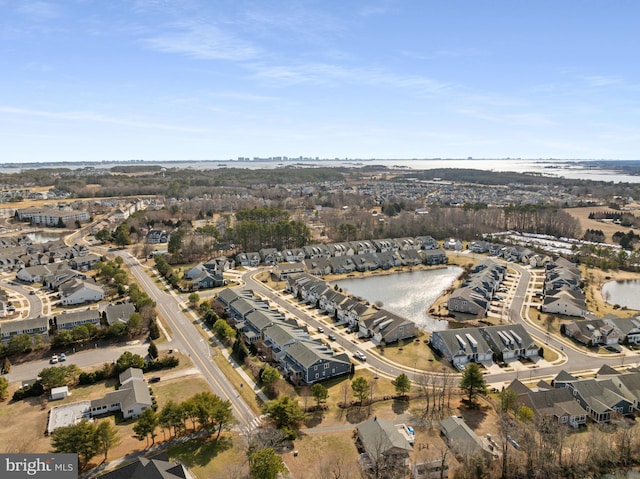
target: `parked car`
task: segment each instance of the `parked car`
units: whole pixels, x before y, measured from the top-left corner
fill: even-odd
[[[515,449],[520,450],[521,448],[519,444],[509,435],[507,437],[508,440],[512,445]]]
[[[333,341],[337,340],[336,339],[335,335],[331,334],[328,334],[328,336],[329,340]]]
[[[60,353],[59,357],[59,361],[61,362],[66,361],[66,355],[63,351],[62,353]]]
[[[362,361],[366,361],[366,356],[359,350],[354,353],[354,357]]]
[[[35,290],[31,290],[29,294],[31,295],[35,295],[36,293],[36,291]]]
[[[16,310],[15,306],[11,305],[7,305],[5,309],[8,311],[14,311]]]
[[[324,331],[325,330],[321,327],[320,327],[316,330],[320,333],[323,333]]]
[[[159,382],[161,378],[158,376],[154,376],[149,379],[149,383],[154,383]]]
[[[51,358],[50,360],[50,364],[54,364],[58,363],[59,359],[57,355],[54,354]]]

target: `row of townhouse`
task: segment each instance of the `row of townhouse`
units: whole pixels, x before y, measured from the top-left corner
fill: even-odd
[[[89,323],[99,327],[103,324],[110,326],[118,322],[126,324],[131,317],[135,312],[135,306],[129,302],[114,304],[110,303],[103,308],[87,308],[83,310],[79,310],[65,311],[53,317],[53,325],[58,331],[63,329],[72,330],[74,327],[84,325]]]
[[[636,344],[640,343],[640,317],[621,318],[611,314],[600,318],[570,321],[561,323],[560,329],[561,333],[584,345],[589,347],[601,345],[606,346],[614,346],[618,344]]]
[[[538,357],[540,348],[521,324],[511,324],[474,328],[465,328],[436,331],[432,333],[430,343],[433,349],[437,351],[457,368],[470,362],[485,363],[492,363],[494,354],[498,361],[506,361],[514,359]]]
[[[490,259],[487,259],[474,267],[471,271],[466,281],[463,285],[452,292],[447,302],[447,307],[450,312],[455,312],[476,315],[474,316],[483,317],[487,314],[490,304],[506,273],[506,266],[500,264]]]
[[[527,247],[514,245],[507,245],[480,240],[470,242],[468,249],[472,252],[486,254],[497,257],[501,257],[508,261],[518,263],[527,264],[533,267],[540,267],[550,261],[549,256],[539,254]]]
[[[619,372],[607,365],[603,365],[597,373],[595,378],[577,378],[565,371],[561,371],[552,382],[553,387],[557,389],[565,388],[569,390],[574,398],[584,409],[589,417],[596,423],[608,423],[617,415],[630,416],[640,409],[640,368],[630,369],[625,372]]]
[[[37,318],[23,319],[19,319],[7,321],[0,321],[0,341],[4,343],[8,342],[12,337],[26,334],[30,336],[40,335],[44,338],[49,337],[49,320],[45,317],[35,317]]]
[[[581,279],[581,274],[578,266],[566,259],[561,257],[557,257],[545,265],[546,270],[543,291],[543,301],[540,307],[541,312],[571,316],[583,317],[588,314],[585,296],[580,287]]]
[[[306,303],[314,305],[324,313],[336,319],[338,325],[345,324],[350,330],[357,330],[360,337],[368,338],[377,344],[387,344],[415,337],[416,327],[412,321],[380,308],[374,307],[343,293],[338,291],[327,282],[307,273],[290,276],[287,281],[287,291]]]
[[[346,353],[336,354],[329,345],[311,338],[306,326],[299,326],[296,320],[288,320],[280,313],[269,308],[268,302],[259,299],[249,290],[237,291],[226,287],[217,296],[217,301],[220,302],[234,328],[241,333],[246,344],[252,344],[273,362],[278,364],[283,376],[295,384],[310,384],[350,373],[353,367]]]
[[[351,257],[360,255],[382,253],[393,253],[430,250],[438,249],[438,242],[429,236],[421,236],[413,238],[381,239],[377,240],[365,240],[337,243],[309,245],[294,249],[289,249],[280,251],[275,248],[264,248],[257,252],[245,252],[237,254],[235,260],[238,265],[253,267],[263,264],[270,265],[287,262],[302,262],[306,260],[314,260],[341,257]]]
[[[356,271],[360,272],[373,271],[379,269],[387,270],[391,268],[403,266],[413,266],[421,264],[433,265],[446,264],[448,260],[445,252],[439,249],[421,251],[413,250],[390,252],[367,253],[358,255],[310,259],[305,259],[301,264],[306,272],[320,276],[330,274],[348,274]],[[274,273],[279,274],[279,265],[276,265]]]
[[[25,334],[32,336],[41,335],[48,338],[50,329],[57,330],[71,330],[77,326],[92,324],[99,328],[103,321],[109,326],[117,322],[127,323],[135,311],[134,305],[128,302],[120,304],[109,304],[102,310],[89,308],[81,310],[64,311],[52,317],[41,317],[26,319],[22,319],[0,322],[0,341],[7,342],[14,336]]]
[[[53,241],[42,244],[23,244],[2,249],[2,253],[0,256],[0,268],[7,271],[14,270],[18,270],[25,267],[49,264],[54,262],[72,259],[82,262],[81,258],[89,254],[89,250],[83,245],[68,246],[60,241]]]
[[[90,221],[90,216],[87,211],[75,210],[68,208],[57,209],[51,208],[30,207],[16,210],[15,216],[19,221],[28,222],[39,225],[48,226],[58,226],[61,222],[65,225],[72,225],[77,222],[83,223]]]

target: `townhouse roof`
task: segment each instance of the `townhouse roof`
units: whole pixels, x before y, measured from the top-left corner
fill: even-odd
[[[349,363],[350,362],[346,354],[335,355],[331,349],[319,342],[314,340],[301,340],[289,345],[286,349],[286,354],[292,358],[306,369],[317,363],[325,361]]]
[[[433,334],[438,334],[453,357],[459,354],[467,355],[479,352],[487,352],[491,350],[489,345],[478,328],[462,328],[460,329],[455,329],[438,331]]]
[[[28,330],[33,330],[48,329],[48,319],[45,317],[37,317],[35,318],[7,321],[0,322],[0,333],[3,335],[7,335]]]
[[[90,320],[88,321],[95,320],[99,321],[100,317],[100,314],[98,310],[86,309],[85,310],[75,311],[64,311],[56,316],[56,322],[59,328],[61,325]]]

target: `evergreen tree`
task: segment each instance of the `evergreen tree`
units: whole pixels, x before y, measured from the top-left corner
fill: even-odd
[[[487,387],[485,379],[479,366],[475,363],[469,363],[466,367],[462,375],[460,384],[460,388],[468,394],[468,404],[471,408],[476,405],[475,399],[477,395],[486,393]]]

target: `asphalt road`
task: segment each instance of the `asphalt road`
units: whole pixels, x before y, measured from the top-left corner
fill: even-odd
[[[122,257],[139,284],[156,303],[158,312],[162,317],[171,330],[173,344],[182,352],[188,355],[210,385],[216,395],[231,402],[234,414],[240,425],[241,429],[250,428],[258,422],[258,418],[239,393],[211,359],[211,352],[209,343],[204,339],[196,327],[192,318],[183,311],[185,307],[181,298],[172,291],[167,292],[160,289],[144,270],[145,266],[141,265],[139,261],[126,251],[118,250],[113,252]]]
[[[110,363],[118,359],[121,354],[126,351],[141,355],[144,358],[147,354],[148,344],[139,343],[131,343],[115,346],[94,348],[90,344],[74,352],[72,348],[65,350],[67,357],[66,364],[75,364],[81,368],[93,366],[105,363]],[[35,378],[42,369],[51,366],[48,357],[41,360],[30,361],[25,363],[12,365],[10,372],[4,376],[9,382],[30,380]],[[62,351],[55,351],[58,353]]]
[[[547,379],[556,375],[563,370],[573,372],[597,370],[604,364],[612,365],[634,364],[640,361],[640,355],[633,354],[626,356],[602,356],[585,352],[573,347],[571,343],[547,334],[545,330],[532,325],[522,317],[523,306],[531,293],[528,286],[532,274],[525,268],[508,262],[510,268],[518,270],[520,277],[508,307],[508,317],[510,322],[522,324],[532,337],[537,338],[547,348],[554,348],[565,359],[561,364],[504,372],[489,373],[485,376],[488,384],[508,383],[517,378],[522,380]],[[329,333],[326,324],[321,323],[299,305],[291,303],[260,282],[252,278],[256,271],[249,271],[242,276],[244,284],[240,289],[250,289],[268,298],[270,302],[313,328],[323,327]],[[413,381],[420,381],[424,374],[409,367],[400,367],[379,359],[373,355],[367,355],[367,367],[387,376],[396,377],[403,372]],[[330,331],[337,337],[335,342],[352,354],[359,349],[358,342],[352,342],[353,335],[344,338],[341,330],[334,329]]]
[[[35,318],[42,315],[42,301],[37,294],[33,295],[30,294],[30,291],[37,288],[28,288],[19,283],[13,284],[8,280],[5,282],[3,282],[2,287],[6,289],[11,290],[25,297],[29,305],[28,314],[22,317],[29,318]]]

